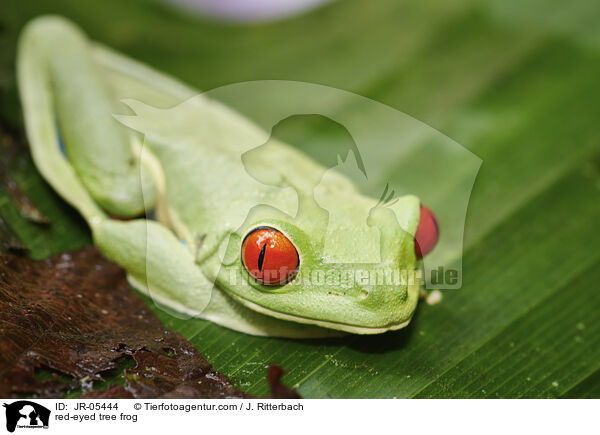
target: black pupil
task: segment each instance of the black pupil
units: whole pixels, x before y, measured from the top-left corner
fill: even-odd
[[[258,263],[259,272],[262,272],[263,265],[265,256],[267,243],[265,243],[262,248],[259,254]]]

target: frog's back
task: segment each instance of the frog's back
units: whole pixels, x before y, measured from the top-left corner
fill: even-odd
[[[258,205],[269,206],[293,218],[297,214],[301,198],[312,198],[315,187],[335,192],[357,193],[353,185],[344,175],[333,174],[323,177],[327,169],[296,149],[271,137],[269,133],[219,103],[209,100],[201,94],[169,109],[155,108],[140,102],[127,101],[137,115],[118,117],[123,123],[144,135],[144,143],[158,159],[164,175],[167,201],[172,211],[191,233],[190,238],[194,241],[210,235],[220,239],[228,232],[237,230],[253,207]]]

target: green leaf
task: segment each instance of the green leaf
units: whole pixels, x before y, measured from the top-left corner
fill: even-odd
[[[179,320],[155,308],[160,320],[189,339],[215,367],[239,387],[255,395],[266,395],[265,366],[274,361],[289,371],[283,380],[307,397],[600,397],[600,296],[598,286],[600,263],[600,131],[597,124],[600,117],[600,59],[598,23],[600,7],[587,1],[546,2],[486,1],[364,2],[353,0],[332,3],[301,17],[272,24],[235,26],[194,19],[151,2],[110,0],[91,7],[75,0],[59,0],[51,6],[22,0],[18,10],[2,6],[1,104],[3,122],[13,124],[18,110],[11,66],[17,30],[30,18],[40,13],[59,12],[79,23],[92,37],[202,89],[252,79],[281,79],[306,81],[342,88],[391,105],[431,125],[478,155],[484,161],[472,192],[465,234],[462,289],[444,292],[443,301],[433,306],[422,304],[408,329],[383,335],[315,341],[299,341],[251,337],[199,320]],[[0,192],[0,216],[37,258],[90,242],[80,220],[54,195],[29,164],[18,176],[20,187],[53,223],[49,229],[23,220],[5,195]],[[335,142],[337,133],[310,123],[296,126],[292,133],[297,146],[310,151],[315,143]],[[380,180],[393,180],[401,162],[382,155]],[[451,207],[436,179],[423,179],[423,184],[440,192],[431,207],[435,210]]]

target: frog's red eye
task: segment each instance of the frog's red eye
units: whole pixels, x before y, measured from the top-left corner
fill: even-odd
[[[292,242],[282,233],[274,228],[266,227],[260,227],[255,229],[246,236],[242,244],[242,260],[245,268],[252,277],[259,282],[265,285],[283,285],[293,279],[297,272],[299,261],[298,253]]]
[[[440,232],[437,219],[433,213],[425,206],[421,205],[420,212],[420,218],[415,237],[415,250],[417,258],[421,259],[431,251],[433,250],[438,240]]]

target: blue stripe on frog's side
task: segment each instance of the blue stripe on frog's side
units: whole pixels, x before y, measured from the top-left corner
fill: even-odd
[[[59,149],[63,155],[64,156],[68,158],[66,151],[66,150],[62,135],[61,136],[60,128],[58,124],[58,122],[56,122],[56,129],[58,136]]]

